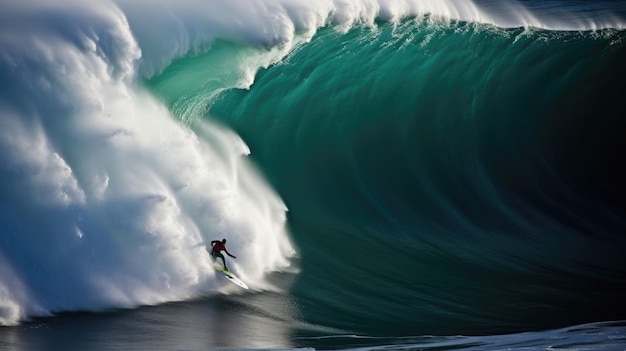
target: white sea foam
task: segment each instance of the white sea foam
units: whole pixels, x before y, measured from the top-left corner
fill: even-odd
[[[123,13],[112,4],[84,7],[77,4],[70,10],[54,3],[42,2],[35,6],[19,5],[2,12],[0,74],[4,78],[0,99],[0,172],[3,181],[0,187],[0,263],[0,324],[9,325],[34,315],[41,315],[60,310],[93,309],[150,304],[183,299],[219,289],[225,281],[216,279],[204,246],[213,239],[228,238],[229,249],[239,258],[229,263],[252,288],[262,288],[264,273],[289,265],[288,257],[295,253],[284,227],[286,207],[246,159],[249,150],[240,138],[230,130],[208,122],[196,122],[193,130],[178,122],[163,105],[143,91],[134,79],[141,53]]]

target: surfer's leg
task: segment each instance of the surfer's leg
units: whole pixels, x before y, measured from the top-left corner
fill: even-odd
[[[228,267],[227,269],[225,258],[223,254],[220,253],[218,254],[221,259],[222,259],[224,268],[226,270],[228,270]]]
[[[211,256],[214,262],[214,263],[218,263],[218,258],[221,258],[223,263],[224,269],[228,270],[226,267],[226,263],[223,254],[220,253],[212,250],[211,252]]]

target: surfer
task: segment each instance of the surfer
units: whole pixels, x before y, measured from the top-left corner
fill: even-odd
[[[225,245],[226,243],[226,239],[222,239],[222,241],[214,240],[211,243],[212,248],[211,253],[211,255],[216,261],[218,257],[222,259],[224,265],[224,269],[228,271],[224,255],[220,252],[222,251],[226,252],[230,257],[235,258],[237,257],[233,255],[227,250],[227,249]]]

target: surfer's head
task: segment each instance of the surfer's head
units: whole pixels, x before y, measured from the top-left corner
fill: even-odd
[[[223,245],[224,244],[226,243],[226,239],[224,237],[222,240]]]

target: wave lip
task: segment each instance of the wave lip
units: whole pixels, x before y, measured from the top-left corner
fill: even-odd
[[[173,4],[166,1],[129,1],[119,0],[115,2],[123,11],[135,37],[144,54],[139,70],[142,77],[151,77],[161,73],[173,59],[182,57],[190,53],[200,53],[210,50],[210,43],[216,39],[245,43],[267,47],[283,46],[289,49],[296,48],[299,37],[308,40],[322,27],[331,26],[344,32],[357,25],[375,26],[377,21],[389,21],[397,23],[407,18],[426,17],[446,21],[460,21],[493,25],[502,28],[530,28],[573,31],[626,28],[626,6],[617,2],[606,2],[594,5],[587,2],[538,1],[504,1],[478,0],[474,1],[406,0],[356,0],[340,1],[320,0],[303,3],[286,0],[267,0],[244,4],[220,0],[203,1],[187,0]],[[151,17],[144,16],[145,7],[151,7]]]

